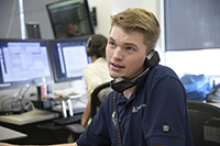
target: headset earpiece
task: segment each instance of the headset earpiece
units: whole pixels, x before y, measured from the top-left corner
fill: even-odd
[[[91,56],[91,50],[90,52],[91,48],[90,50],[91,42],[92,37],[89,37],[89,38],[86,45],[86,51],[88,56]]]
[[[149,69],[158,64],[160,60],[159,54],[155,51],[154,50],[152,51],[147,55],[145,60],[144,65],[146,69],[140,74],[138,76],[131,80],[129,80],[123,77],[120,77],[115,79],[110,82],[111,88],[116,91],[120,93],[129,88],[130,88],[136,84],[137,79],[144,75],[148,73]]]

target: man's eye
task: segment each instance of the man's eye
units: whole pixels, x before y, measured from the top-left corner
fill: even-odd
[[[112,46],[115,46],[115,43],[111,41],[108,43]]]
[[[128,47],[130,46],[126,47],[126,50],[132,51],[133,49],[134,51],[133,47]]]

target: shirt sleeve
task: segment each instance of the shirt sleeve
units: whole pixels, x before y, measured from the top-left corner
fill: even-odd
[[[98,111],[95,116],[92,120],[92,121],[89,125],[85,132],[78,138],[77,143],[78,146],[111,146],[111,143],[109,134],[107,126],[106,126],[108,122],[107,123],[107,118],[108,114],[106,114],[107,105],[108,107],[106,100],[108,99],[106,98],[105,98],[102,103],[99,110]]]
[[[159,80],[153,85],[152,92],[148,95],[146,109],[142,123],[143,131],[146,142],[148,146],[185,146],[186,133],[187,123],[186,125],[187,119],[187,112],[186,97],[185,90],[181,83],[178,79],[173,77],[168,76]]]
[[[87,95],[91,95],[91,94],[96,87],[100,84],[102,83],[102,82],[97,72],[96,71],[95,67],[88,66],[84,68],[83,73],[83,77],[85,82]]]

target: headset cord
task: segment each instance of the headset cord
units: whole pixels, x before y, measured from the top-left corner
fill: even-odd
[[[25,109],[23,102],[26,104],[25,101],[25,95],[27,91],[28,91],[30,87],[27,87],[23,93],[22,92],[20,101],[22,110],[24,111]]]
[[[118,113],[118,109],[116,101],[116,96],[113,97],[114,106],[114,110],[116,118],[117,133],[118,141],[119,146],[122,146],[121,135],[120,130],[119,117]]]
[[[19,100],[15,98],[19,98],[19,96],[20,96],[22,92],[22,88],[21,88],[16,96],[13,96],[13,98],[10,104],[11,104],[10,107],[12,111],[13,109],[13,103],[15,102],[19,102]],[[16,99],[16,100],[15,101],[15,99]]]

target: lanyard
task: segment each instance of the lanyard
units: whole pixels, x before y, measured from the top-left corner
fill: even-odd
[[[116,122],[117,130],[118,144],[120,146],[122,146],[121,136],[120,127],[119,121],[118,108],[116,101],[116,94],[113,98],[114,109],[113,114],[114,112],[113,116],[114,115],[113,119],[114,118]]]

